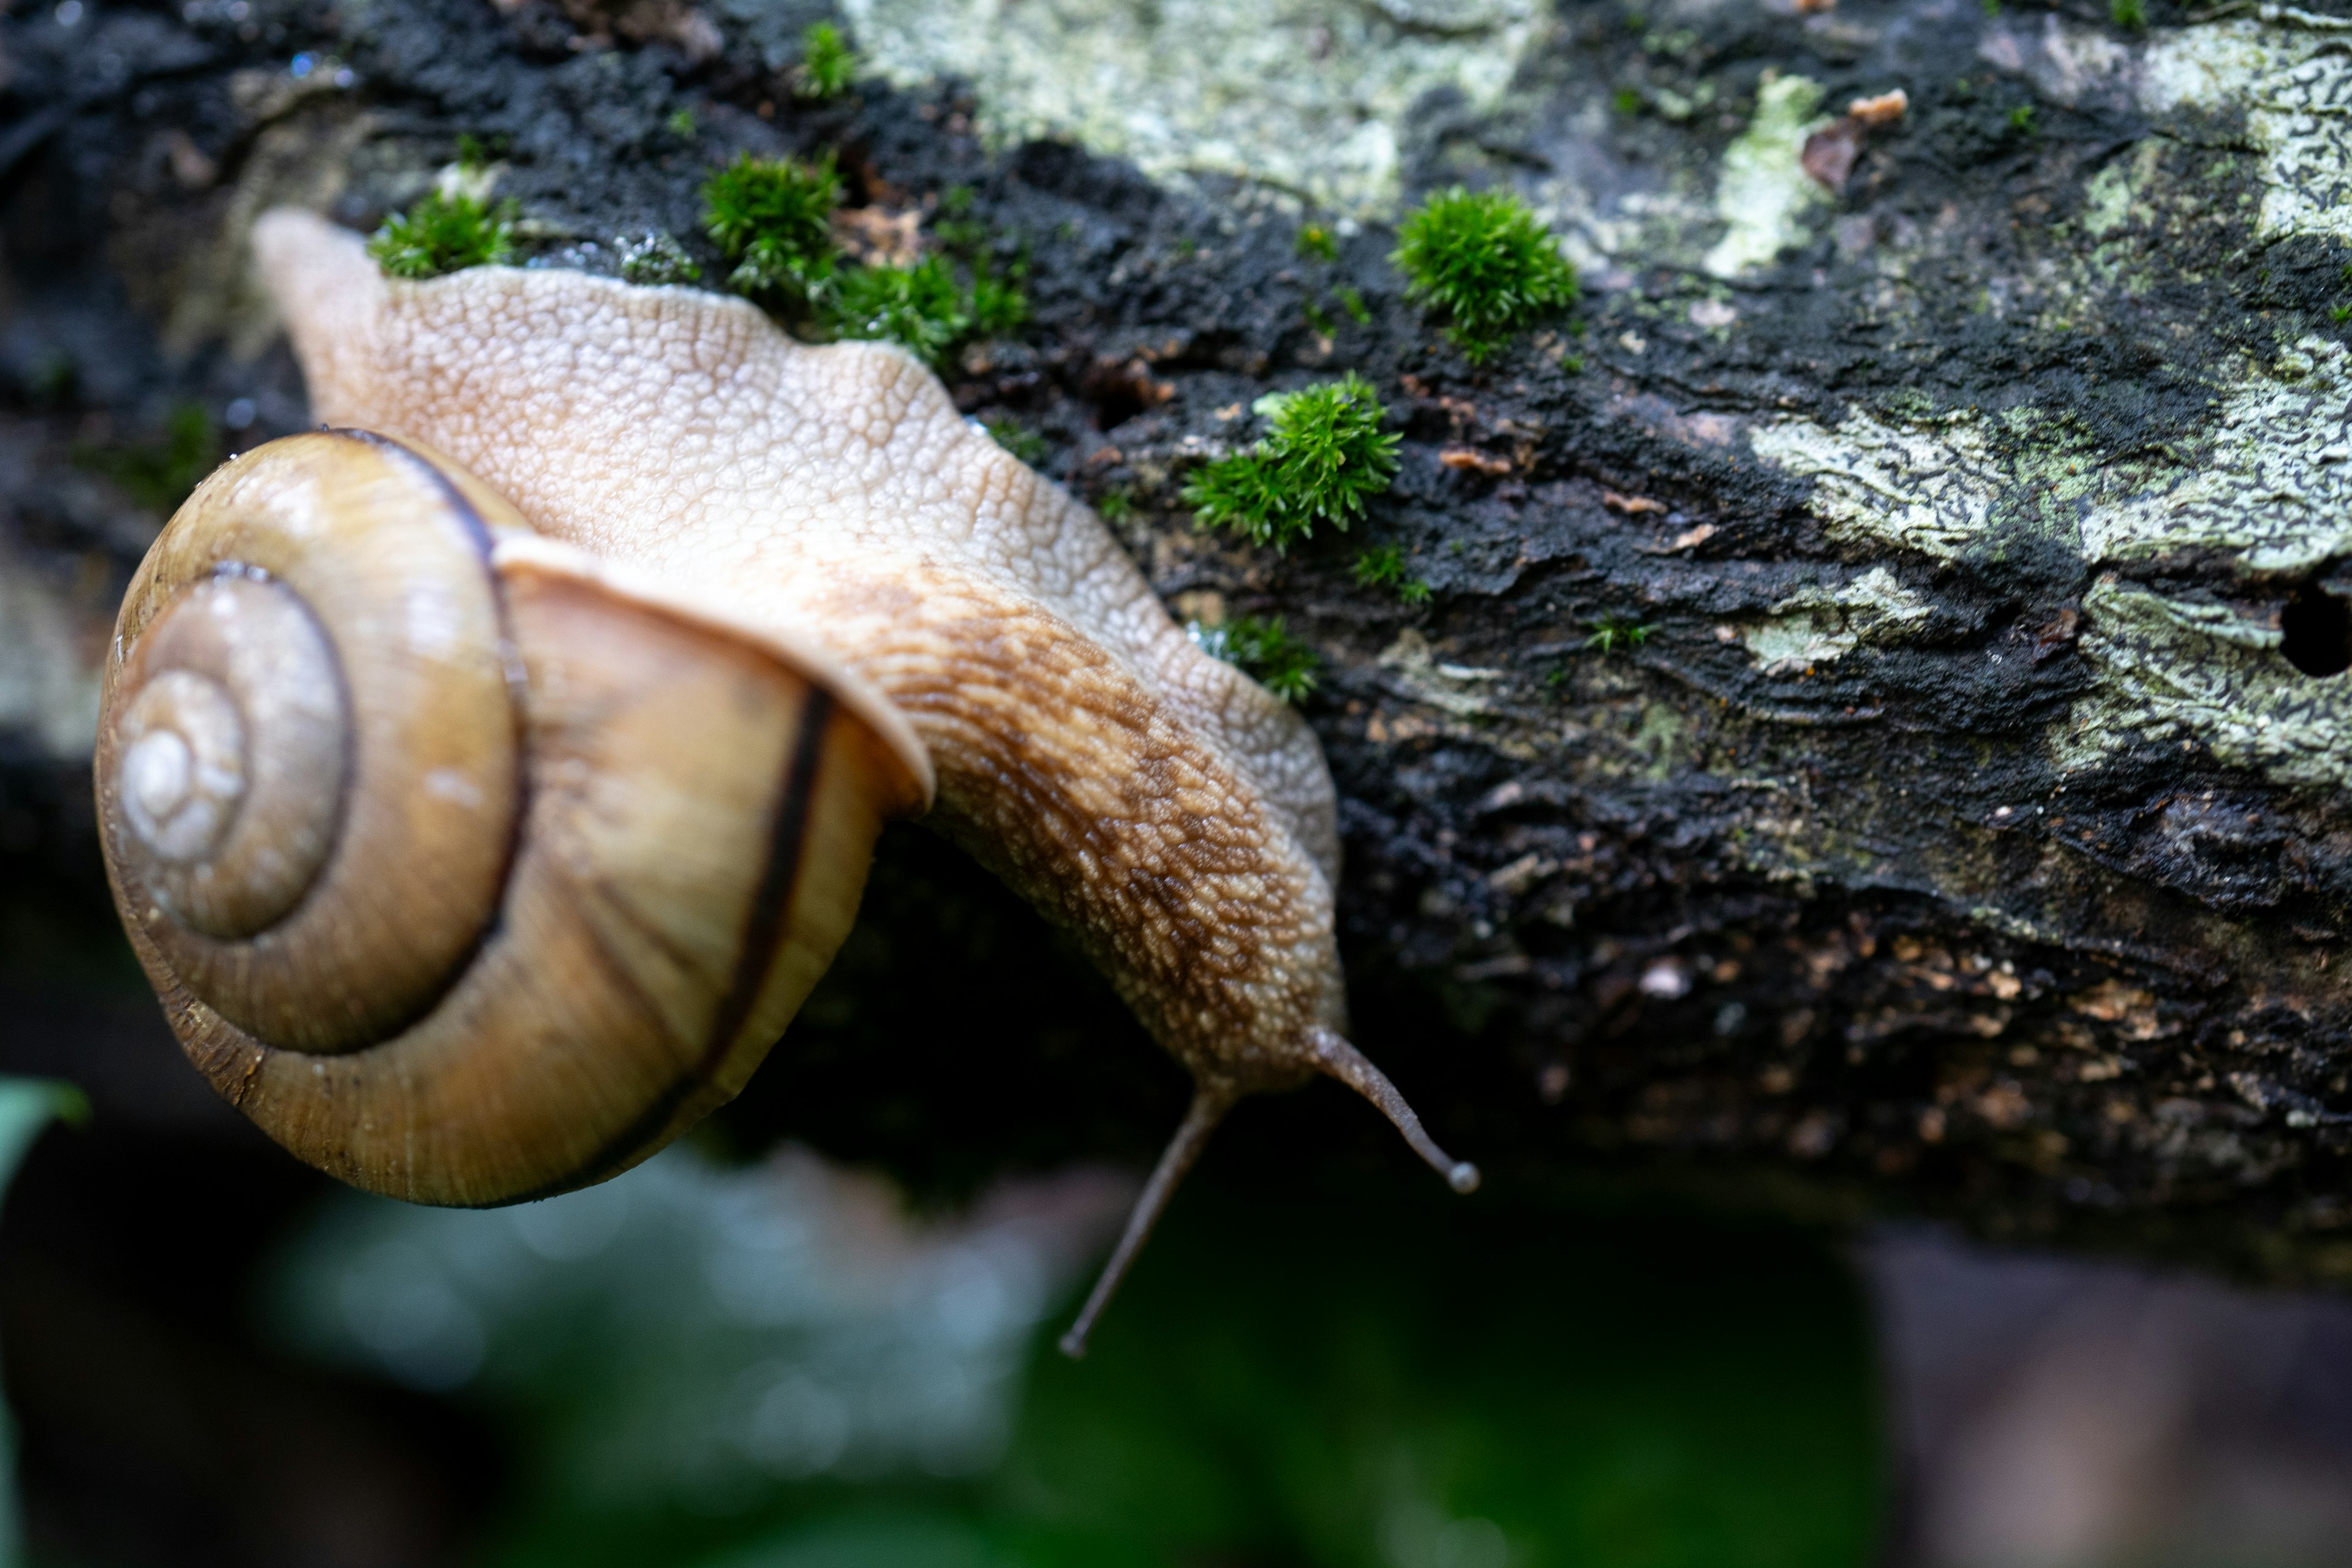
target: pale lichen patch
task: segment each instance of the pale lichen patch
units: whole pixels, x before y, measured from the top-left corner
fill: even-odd
[[[1791,473],[1816,479],[1812,508],[1830,537],[1843,542],[1911,550],[1944,559],[1958,558],[1987,537],[1993,503],[2009,479],[1977,418],[1966,415],[1917,425],[1895,426],[1857,410],[1832,430],[1802,417],[1757,425],[1749,434],[1753,453]]]
[[[2249,574],[2300,572],[2352,552],[2352,356],[2342,342],[2310,335],[2282,354],[2273,365],[2246,378],[2229,394],[2196,460],[2170,471],[2162,482],[2085,510],[2081,524],[2084,554],[2093,564],[2192,550],[2230,552]]]
[[[2250,769],[2284,783],[2340,789],[2352,785],[2352,682],[2306,678],[2278,655],[2279,631],[2224,605],[2182,602],[2108,577],[2102,578],[2084,598],[2081,651],[2096,676],[2093,689],[2077,701],[2053,758],[2063,770],[2094,766],[2133,746],[2189,743],[2204,748],[2223,764]]]
[[[1773,604],[1770,618],[1740,626],[1740,641],[1766,675],[1790,674],[1838,658],[1862,645],[1896,642],[1924,627],[1932,611],[1927,603],[1883,566],[1874,566],[1844,584],[1802,589]]]
[[[1499,102],[1537,24],[1538,8],[1527,0],[1297,0],[1272,12],[1243,0],[1066,0],[1051,5],[1003,5],[995,0],[844,0],[862,55],[881,75],[903,86],[953,75],[975,85],[981,130],[997,142],[1066,135],[1163,178],[1206,172],[1241,174],[1341,209],[1371,216],[1391,209],[1397,197],[1400,135],[1414,105],[1433,89],[1453,89],[1475,110]]]
[[[1760,85],[1755,114],[1746,131],[1725,151],[1716,197],[1717,215],[1729,226],[1704,261],[1707,272],[1725,279],[1770,262],[1781,249],[1810,237],[1804,216],[1828,200],[1828,192],[1804,171],[1801,160],[1806,136],[1829,121],[1814,115],[1823,95],[1820,85],[1802,76],[1783,74]]]
[[[2181,29],[2152,42],[2144,63],[2140,101],[2151,113],[2171,114],[2185,107],[2211,110],[2242,108],[2249,139],[2263,156],[2264,194],[2257,231],[2265,238],[2311,233],[2352,240],[2352,58],[2343,49],[2344,35],[2329,17],[2301,21],[2287,8],[2265,7],[2282,26],[2246,17]]]
[[[1419,630],[1408,626],[1377,658],[1378,666],[1391,672],[1398,685],[1411,698],[1460,719],[1495,714],[1498,710],[1486,691],[1503,678],[1501,671],[1440,662]]]

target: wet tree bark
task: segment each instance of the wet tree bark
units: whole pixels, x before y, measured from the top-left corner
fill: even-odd
[[[1544,212],[1586,274],[1585,302],[1475,370],[1404,298],[1381,219],[1340,213],[1335,259],[1300,248],[1299,225],[1334,215],[1240,178],[1160,182],[1064,142],[984,145],[971,83],[884,84],[812,105],[791,93],[801,9],[491,5],[82,4],[1,18],[0,832],[8,918],[59,952],[112,953],[85,797],[93,670],[121,584],[173,500],[211,455],[302,426],[300,384],[243,268],[242,234],[264,205],[297,200],[367,228],[478,138],[522,209],[535,261],[612,271],[621,239],[661,229],[719,273],[698,225],[698,182],[732,153],[839,148],[853,205],[939,216],[945,198],[999,266],[1025,265],[1032,325],[949,366],[960,404],[1038,438],[1037,465],[1099,504],[1179,617],[1279,615],[1324,660],[1308,711],[1339,782],[1349,867],[1340,909],[1360,1035],[1453,1146],[1525,1183],[1633,1169],[1822,1216],[1938,1213],[1994,1236],[2130,1249],[2282,1280],[2352,1283],[2352,976],[2339,961],[2352,891],[2352,20],[2269,5],[2118,26],[2103,7],[1854,3],[1802,16],[1736,0],[1658,10],[1570,2],[1541,18],[1497,104],[1425,97],[1406,126],[1402,187],[1509,183]],[[865,920],[808,1016],[727,1123],[746,1142],[790,1131],[946,1191],[1012,1164],[1150,1151],[1179,1111],[1181,1084],[1056,941],[953,856],[912,830],[887,841]],[[1194,531],[1179,497],[1188,466],[1251,439],[1257,396],[1351,368],[1377,384],[1404,439],[1399,484],[1359,529],[1276,554]],[[1382,1133],[1335,1094],[1251,1110],[1238,1141],[1265,1161],[1390,1158]],[[1357,581],[1361,551],[1392,545],[1426,600]],[[1904,111],[1844,110],[1900,87]]]

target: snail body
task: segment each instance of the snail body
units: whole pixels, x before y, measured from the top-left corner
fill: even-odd
[[[1349,1045],[1331,907],[1338,869],[1334,793],[1318,745],[1297,714],[1185,639],[1097,519],[963,422],[929,371],[892,348],[798,345],[742,301],[565,273],[483,267],[422,285],[383,279],[355,237],[305,214],[277,212],[255,234],[325,431],[257,447],[208,479],[166,528],[127,595],[108,673],[97,778],[109,864],[127,927],[187,1051],[217,1088],[296,1154],[358,1185],[423,1202],[488,1205],[563,1190],[625,1169],[740,1089],[846,934],[880,824],[919,812],[1078,940],[1151,1034],[1193,1074],[1197,1096],[1070,1342],[1072,1352],[1210,1131],[1236,1099],[1329,1074],[1367,1093],[1463,1191],[1476,1174],[1439,1153],[1389,1082]]]

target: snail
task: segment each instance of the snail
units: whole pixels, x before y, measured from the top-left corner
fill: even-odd
[[[1335,794],[1318,743],[1299,716],[1184,637],[1094,514],[967,424],[928,369],[884,344],[802,345],[740,300],[554,270],[478,268],[421,284],[382,278],[355,235],[284,209],[256,225],[256,254],[287,320],[321,429],[258,446],[210,475],[167,524],[128,589],[106,668],[95,785],[110,876],[128,932],[187,1055],[222,1094],[294,1154],[356,1186],[425,1204],[509,1204],[602,1180],[645,1158],[741,1088],[844,940],[883,823],[920,815],[1076,939],[1153,1037],[1192,1073],[1195,1096],[1063,1347],[1074,1355],[1214,1126],[1238,1099],[1330,1075],[1370,1100],[1459,1191],[1478,1174],[1440,1151],[1391,1083],[1349,1043],[1332,912],[1338,862]]]

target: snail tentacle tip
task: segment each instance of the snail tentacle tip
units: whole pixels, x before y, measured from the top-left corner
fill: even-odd
[[[1312,1066],[1351,1088],[1379,1109],[1399,1131],[1412,1149],[1457,1193],[1465,1194],[1476,1189],[1482,1177],[1471,1163],[1454,1161],[1432,1140],[1415,1111],[1389,1079],[1349,1042],[1332,1030],[1318,1026],[1309,1035],[1307,1056]]]
[[[1057,1343],[1058,1349],[1063,1355],[1073,1361],[1084,1360],[1087,1349],[1086,1335],[1075,1327],[1061,1336]]]

